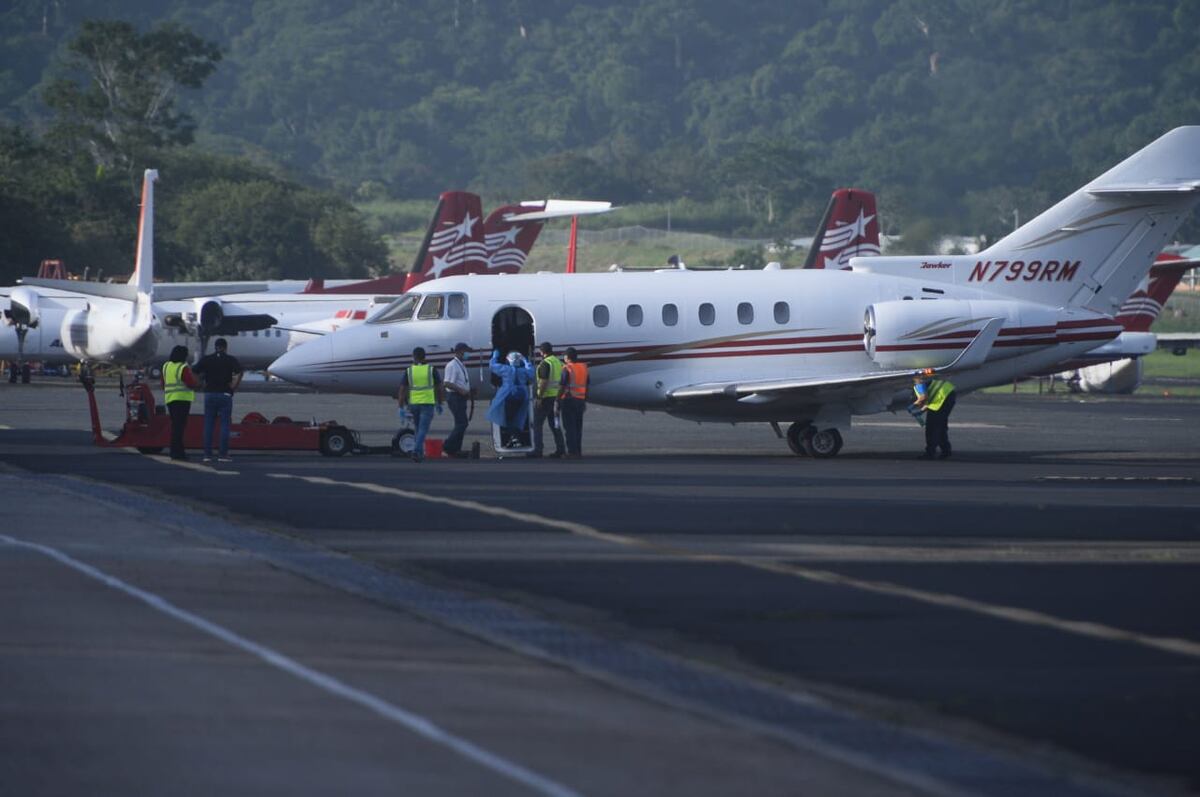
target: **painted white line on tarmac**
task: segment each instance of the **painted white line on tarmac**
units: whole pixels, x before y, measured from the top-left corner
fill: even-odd
[[[8,425],[2,424],[0,424],[0,430],[12,430],[13,428],[14,427]]]
[[[503,776],[527,786],[539,793],[556,797],[578,797],[578,792],[559,784],[442,729],[428,719],[347,684],[331,676],[308,667],[272,649],[241,636],[226,628],[176,606],[158,595],[143,590],[51,547],[0,534],[0,542],[41,553],[89,577],[136,599],[156,610],[220,640],[328,693],[359,705],[435,743],[443,746]]]
[[[1148,422],[1153,422],[1157,421],[1168,422],[1180,422],[1184,420],[1183,418],[1169,417],[1144,417],[1139,416],[1135,417],[1122,417],[1121,421]]]
[[[218,463],[208,463],[173,460],[166,456],[166,458],[155,459],[162,464],[167,464],[178,467],[196,471],[201,473],[212,474],[227,476],[235,476],[240,475],[240,471],[230,470],[220,470],[216,467]],[[143,454],[134,447],[125,447],[120,450],[140,456],[157,456]]]
[[[552,518],[529,512],[521,512],[464,499],[450,498],[366,482],[339,481],[323,477],[268,473],[271,478],[299,480],[314,484],[348,487],[374,493],[458,508],[564,531],[578,536],[695,562],[733,564],[773,573],[797,577],[817,583],[828,584],[960,610],[1030,626],[1044,627],[1079,636],[1134,644],[1161,651],[1200,659],[1200,643],[1187,639],[1147,635],[1094,622],[1064,619],[1039,611],[988,603],[968,598],[880,581],[871,581],[808,567],[723,554],[707,554],[626,535],[606,532],[584,524]]]

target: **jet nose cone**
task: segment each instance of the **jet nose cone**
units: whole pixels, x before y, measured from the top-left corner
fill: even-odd
[[[328,369],[333,357],[333,348],[330,334],[294,347],[273,362],[268,368],[268,374],[290,382],[318,388],[332,384]]]

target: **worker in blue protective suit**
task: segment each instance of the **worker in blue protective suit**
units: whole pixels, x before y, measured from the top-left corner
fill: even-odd
[[[534,367],[524,356],[517,352],[511,352],[502,361],[500,350],[494,350],[490,363],[490,371],[502,381],[491,402],[487,415],[489,421],[501,427],[501,438],[509,448],[520,446],[520,434],[526,427],[529,408],[529,387],[534,377]]]

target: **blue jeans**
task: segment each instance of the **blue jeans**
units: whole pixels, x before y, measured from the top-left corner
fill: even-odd
[[[420,404],[416,405],[410,404],[408,408],[413,417],[415,429],[415,437],[414,458],[419,461],[424,459],[425,453],[425,439],[434,415],[434,405],[428,404]]]
[[[228,455],[229,439],[232,408],[232,395],[224,393],[204,393],[204,422],[203,427],[204,457],[212,458],[212,437],[214,422],[220,417],[220,425],[219,456],[224,457]]]

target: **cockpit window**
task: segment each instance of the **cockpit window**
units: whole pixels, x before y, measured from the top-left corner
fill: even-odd
[[[439,294],[432,294],[426,296],[418,312],[417,316],[418,320],[431,320],[440,319],[443,315],[445,303],[445,295]]]
[[[468,309],[467,295],[460,293],[453,293],[448,295],[447,310],[447,317],[453,319],[462,319],[467,317],[467,307]]]
[[[421,298],[420,294],[409,293],[401,296],[391,303],[370,319],[367,323],[386,324],[411,320],[415,310]]]

